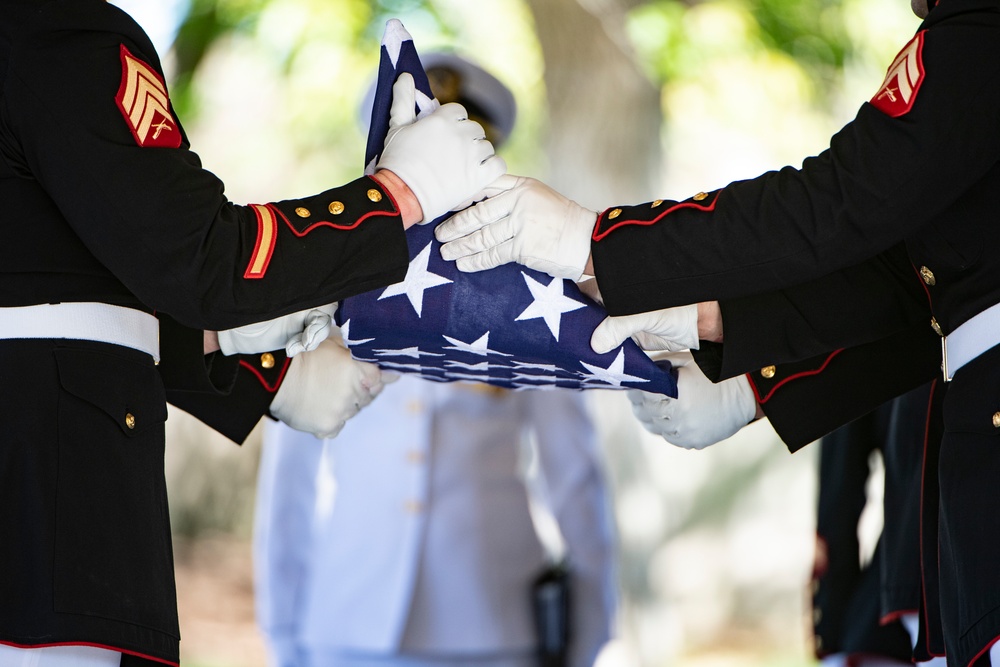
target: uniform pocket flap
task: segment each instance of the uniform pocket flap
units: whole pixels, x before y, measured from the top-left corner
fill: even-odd
[[[150,428],[158,428],[166,421],[167,413],[165,392],[159,375],[151,359],[145,354],[123,348],[122,353],[82,347],[59,347],[55,352],[61,386],[68,393],[96,407],[117,423],[126,436],[135,436]]]

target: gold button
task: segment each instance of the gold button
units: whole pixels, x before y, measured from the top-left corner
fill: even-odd
[[[375,189],[370,189],[367,193],[369,200],[376,203],[381,201],[383,197],[382,193]]]
[[[1000,412],[995,412],[992,418],[992,423],[994,427],[1000,429]]]
[[[136,423],[136,419],[134,415],[128,412],[125,417],[125,423],[127,428],[131,430],[135,429]]]
[[[275,363],[275,359],[272,353],[266,352],[261,355],[260,360],[261,366],[266,369],[274,368]]]
[[[776,367],[772,364],[761,369],[761,374],[764,378],[769,379],[773,378],[776,373]]]
[[[937,318],[932,317],[930,323],[933,330],[936,334],[943,337],[944,335],[942,330],[939,324],[936,319]]]
[[[651,205],[652,208],[655,208],[659,206],[663,203],[663,200],[658,199],[654,201],[653,201]]]
[[[343,213],[345,209],[345,207],[343,203],[339,201],[335,201],[329,204],[328,210],[331,214],[335,215],[339,215]]]
[[[608,213],[608,219],[614,219],[618,217],[622,212],[623,211],[619,208],[615,208]]]
[[[707,199],[708,195],[707,193],[703,192],[699,192],[692,197],[696,201],[702,201],[706,199]]]
[[[925,266],[921,266],[919,270],[920,275],[924,282],[929,286],[934,286],[936,283],[936,279],[934,274],[929,268]]]
[[[307,208],[301,207],[295,208],[295,213],[302,218],[307,218],[311,216],[311,212]]]
[[[410,500],[405,503],[405,508],[408,513],[415,514],[419,513],[423,511],[424,507],[423,503],[415,500]]]

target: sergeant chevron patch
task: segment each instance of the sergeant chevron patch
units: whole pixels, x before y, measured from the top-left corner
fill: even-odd
[[[123,43],[120,47],[122,69],[122,79],[116,98],[116,102],[139,147],[155,147],[178,148],[181,143],[181,134],[177,123],[171,113],[167,89],[163,80],[155,70],[143,61],[135,57]]]
[[[915,101],[925,73],[922,58],[924,31],[921,31],[902,49],[888,70],[882,86],[872,99],[871,104],[890,117],[896,118],[904,115],[910,111]]]

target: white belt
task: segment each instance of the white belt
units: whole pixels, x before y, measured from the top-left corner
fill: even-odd
[[[159,324],[155,316],[130,308],[100,303],[66,303],[0,308],[0,339],[77,339],[109,343],[124,346],[149,354],[155,362],[159,362]]]
[[[963,366],[988,350],[1000,344],[1000,304],[996,304],[965,322],[949,335],[942,338],[942,369],[945,381],[951,381],[955,373]]]

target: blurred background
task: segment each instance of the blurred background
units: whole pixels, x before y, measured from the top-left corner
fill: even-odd
[[[792,163],[823,150],[830,138],[880,86],[887,65],[919,24],[902,0],[161,0],[117,0],[147,29],[162,56],[176,111],[204,165],[225,181],[230,199],[243,204],[313,194],[357,177],[363,167],[364,139],[357,122],[358,105],[376,68],[382,31],[387,18],[401,18],[420,51],[454,50],[474,58],[514,90],[519,107],[518,126],[503,152],[511,172],[538,177],[590,208],[691,195]],[[790,455],[765,421],[704,452],[685,452],[647,435],[635,422],[623,394],[593,391],[587,396],[600,429],[620,540],[622,606],[616,639],[602,654],[599,667],[664,666],[692,667],[813,665],[808,585],[814,546],[816,448]],[[253,621],[250,536],[260,441],[259,430],[240,448],[181,412],[173,409],[168,419],[168,469],[185,667],[264,667],[264,651]],[[863,520],[863,534],[877,534],[881,511],[873,508]],[[876,475],[872,506],[881,506]]]

